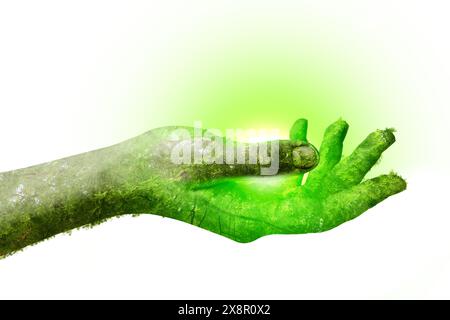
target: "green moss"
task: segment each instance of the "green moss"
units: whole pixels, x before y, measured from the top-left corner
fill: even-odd
[[[367,172],[377,162],[381,155],[395,140],[392,130],[380,130],[370,134],[351,155],[341,161],[342,145],[349,125],[340,119],[327,129],[320,149],[320,163],[310,174],[305,186],[299,186],[298,181],[302,173],[298,168],[308,162],[308,168],[314,167],[319,157],[309,149],[298,152],[299,143],[305,146],[307,122],[302,119],[293,124],[290,141],[280,141],[280,175],[260,177],[261,164],[223,165],[217,164],[173,165],[169,156],[173,144],[168,137],[177,127],[159,128],[114,146],[28,168],[0,174],[0,256],[4,256],[55,235],[81,227],[92,227],[108,219],[128,214],[136,215],[149,213],[180,220],[241,242],[249,242],[266,235],[278,233],[290,234],[325,231],[355,217],[387,197],[406,189],[406,184],[403,179],[394,174],[383,176],[360,183]]]

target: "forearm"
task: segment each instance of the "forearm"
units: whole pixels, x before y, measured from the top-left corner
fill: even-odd
[[[148,163],[148,155],[141,155],[142,159],[129,149],[137,143],[126,142],[111,147],[27,168],[4,173],[0,173],[0,256],[4,255],[62,232],[86,225],[98,223],[105,219],[139,209],[133,201],[132,188],[142,181],[151,181],[152,169],[139,170],[139,162]],[[150,199],[153,192],[147,183],[146,198]],[[151,201],[146,200],[147,207],[153,205]]]

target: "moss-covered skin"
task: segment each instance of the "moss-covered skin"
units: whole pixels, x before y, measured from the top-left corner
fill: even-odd
[[[0,257],[52,236],[82,226],[95,224],[114,216],[146,213],[155,214],[184,221],[241,242],[248,242],[265,235],[280,233],[304,233],[325,231],[357,216],[384,199],[405,189],[407,184],[398,176],[391,174],[360,183],[366,173],[394,141],[394,136],[390,130],[373,132],[348,158],[340,161],[343,142],[348,125],[342,121],[337,121],[327,129],[320,151],[320,163],[311,173],[305,185],[299,187],[298,178],[306,170],[303,166],[315,167],[310,148],[298,153],[299,141],[306,143],[306,120],[299,120],[292,128],[290,141],[280,141],[280,170],[277,176],[259,176],[262,164],[219,164],[175,165],[169,160],[174,141],[169,138],[175,127],[160,128],[114,146],[28,168],[0,174]],[[302,162],[303,157],[308,163]]]

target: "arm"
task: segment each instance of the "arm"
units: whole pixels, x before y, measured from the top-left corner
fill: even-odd
[[[114,146],[37,166],[0,174],[0,257],[62,232],[86,225],[98,223],[110,217],[126,214],[150,213],[172,218],[191,224],[240,242],[249,242],[269,234],[296,234],[326,231],[354,218],[391,196],[406,189],[406,182],[396,174],[384,175],[362,182],[366,174],[395,140],[392,129],[378,130],[372,133],[347,157],[342,159],[342,146],[348,127],[346,122],[339,120],[329,126],[325,132],[320,151],[320,163],[308,176],[305,184],[300,183],[302,174],[314,168],[319,159],[316,149],[306,142],[306,120],[301,119],[294,124],[289,141],[278,141],[279,169],[280,175],[273,177],[247,177],[261,174],[264,167],[273,165],[257,162],[231,165],[212,163],[174,164],[171,154],[174,144],[170,134],[177,128],[171,127],[157,129]],[[248,151],[257,147],[247,143],[243,148]],[[193,140],[188,149],[195,149]]]
[[[217,178],[245,175],[258,175],[262,166],[258,163],[229,166],[217,164],[175,165],[170,161],[170,153],[174,145],[168,136],[179,127],[168,127],[153,130],[135,138],[110,147],[35,166],[10,172],[0,173],[0,256],[16,251],[24,247],[63,232],[86,225],[97,224],[109,218],[125,214],[149,213],[172,217],[190,223],[195,222],[192,216],[192,207],[198,200],[188,189],[210,183]],[[280,172],[288,172],[296,169],[293,164],[292,151],[295,147],[288,141],[280,141]],[[252,146],[247,144],[243,146],[248,149]],[[301,166],[298,159],[296,165]]]

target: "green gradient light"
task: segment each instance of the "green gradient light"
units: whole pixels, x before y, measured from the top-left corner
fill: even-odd
[[[395,126],[388,112],[382,109],[386,97],[384,92],[380,93],[373,75],[374,65],[362,66],[355,63],[340,50],[322,42],[300,39],[285,42],[279,41],[275,43],[268,38],[261,37],[256,41],[247,42],[240,40],[220,45],[204,42],[201,50],[186,50],[179,54],[173,64],[165,66],[166,72],[161,85],[163,98],[156,113],[154,107],[150,108],[152,115],[148,117],[158,119],[158,125],[193,125],[194,121],[200,120],[206,128],[279,129],[282,138],[287,138],[289,128],[297,118],[307,118],[310,124],[308,135],[309,141],[319,147],[325,127],[340,117],[350,123],[350,129],[345,143],[344,154],[349,154],[372,130]],[[389,171],[393,166],[393,162],[385,161],[386,165],[380,170],[375,169],[375,173]]]
[[[367,122],[367,117],[374,119],[377,115],[369,110],[360,109],[362,99],[367,98],[367,91],[357,72],[350,72],[340,63],[331,59],[332,54],[315,49],[272,48],[261,44],[257,47],[242,49],[242,46],[232,47],[216,56],[196,60],[186,73],[174,101],[184,115],[184,121],[202,120],[204,126],[222,129],[229,128],[277,128],[287,138],[290,125],[299,117],[307,118],[310,122],[309,138],[312,142],[319,143],[325,127],[330,123],[341,117],[358,127],[358,123]],[[368,133],[366,128],[363,133]]]

